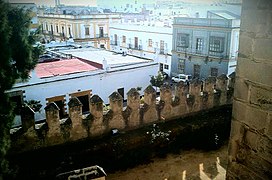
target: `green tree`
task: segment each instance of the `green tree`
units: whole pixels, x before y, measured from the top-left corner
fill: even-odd
[[[27,80],[30,71],[34,68],[37,62],[38,55],[44,50],[39,45],[33,46],[36,41],[38,37],[38,31],[30,33],[29,29],[31,23],[29,14],[26,10],[11,7],[10,5],[0,0],[0,60],[0,179],[3,178],[3,174],[8,173],[8,164],[5,157],[10,146],[10,136],[9,131],[11,127],[14,117],[13,110],[13,106],[9,99],[8,95],[6,93],[7,90],[11,89],[17,79]]]
[[[156,87],[156,91],[158,86],[159,87],[163,85],[164,79],[164,78],[161,72],[159,71],[157,76],[151,76],[151,77],[150,81],[151,85]]]

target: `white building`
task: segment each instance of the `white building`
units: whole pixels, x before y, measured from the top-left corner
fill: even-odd
[[[114,24],[109,26],[111,46],[110,47],[113,52],[128,54],[149,59],[154,59],[159,62],[160,66],[160,71],[163,71],[170,75],[171,69],[171,61],[172,39],[172,27],[158,27],[156,23],[152,24],[148,24],[148,22],[142,22],[138,25],[132,24]]]
[[[150,75],[156,75],[158,70],[158,63],[153,61],[134,57],[132,56],[123,56],[119,54],[114,55],[108,51],[89,48],[87,49],[68,50],[61,53],[72,54],[73,58],[71,59],[64,59],[57,61],[39,63],[31,74],[31,78],[26,82],[16,83],[12,89],[8,92],[19,105],[24,101],[35,100],[40,102],[42,106],[40,113],[36,113],[36,121],[45,119],[45,115],[44,108],[48,102],[55,102],[60,108],[60,116],[63,117],[67,114],[67,104],[72,96],[77,96],[83,105],[83,112],[89,112],[89,99],[92,94],[98,94],[103,100],[105,104],[109,103],[108,97],[112,92],[117,91],[126,99],[127,97],[126,93],[132,88],[141,87],[140,94],[143,94],[143,90],[150,84]]]
[[[46,10],[41,10],[39,16],[39,23],[41,26],[45,41],[59,40],[62,41],[67,41],[68,39],[72,39],[76,42],[85,43],[97,48],[102,48],[109,49],[110,46],[108,34],[109,34],[109,23],[115,23],[119,22],[120,18],[120,14],[114,14],[110,13],[102,14],[94,11],[88,10],[91,8],[85,8],[75,7],[74,11],[73,11],[67,7],[60,10],[58,8],[57,10],[53,9],[55,11],[59,10],[61,12],[50,12],[52,11],[47,12]],[[82,11],[77,10],[82,8]]]

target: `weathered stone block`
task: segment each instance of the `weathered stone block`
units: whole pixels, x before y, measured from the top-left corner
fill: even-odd
[[[264,180],[260,177],[253,171],[249,169],[245,166],[241,164],[234,162],[233,162],[228,165],[228,166],[226,178],[228,180],[233,179],[238,180],[236,179],[247,180]]]
[[[235,100],[233,102],[233,109],[232,113],[233,117],[235,120],[239,120],[240,121],[245,119],[246,117],[246,107],[247,107],[245,103]]]
[[[243,164],[249,169],[257,174],[263,178],[261,179],[270,179],[272,176],[272,163],[264,159],[259,156],[259,153],[256,154],[256,153],[250,150],[247,150],[247,155],[242,163]]]
[[[260,60],[258,59],[262,60],[266,60],[271,62],[272,65],[272,49],[271,51],[272,44],[272,40],[267,38],[265,39],[257,39],[253,42],[255,42],[253,46],[254,47],[253,50],[253,55],[255,59]]]
[[[272,86],[272,80],[271,82],[272,72],[272,62],[271,64],[263,63],[258,63],[245,58],[239,58],[238,61],[238,67],[237,71],[238,77],[243,78],[250,79],[250,81],[251,81],[268,85],[268,86]],[[240,84],[241,83],[236,83],[236,86]],[[255,71],[250,71],[250,70],[254,70]]]
[[[242,9],[243,11],[248,10],[253,10],[251,11],[256,10],[257,10],[256,1],[257,0],[247,0],[245,4],[244,2],[242,5]],[[243,16],[243,13],[242,14]]]
[[[266,24],[266,12],[262,10],[255,10],[253,13],[252,10],[245,10],[245,8],[242,12],[242,16],[247,17],[242,19],[244,20],[241,21],[241,31],[251,32],[255,32],[256,33],[258,28],[257,27],[257,26],[263,24],[261,25]],[[257,24],[254,22],[258,22]],[[256,25],[251,25],[254,24]]]
[[[268,117],[267,126],[267,131],[265,133],[270,139],[271,141],[272,139],[272,113],[270,113]]]
[[[256,151],[257,149],[258,142],[259,138],[259,135],[257,133],[250,131],[246,131],[245,135],[245,139],[244,139],[246,144],[252,149]]]
[[[252,46],[253,38],[249,37],[247,33],[243,32],[240,34],[239,45],[239,56],[243,55],[241,56],[246,57],[251,57],[252,55]]]
[[[243,101],[247,101],[248,99],[249,89],[248,85],[244,82],[244,80],[238,77],[236,78],[236,82],[234,90],[234,97],[238,99]]]
[[[248,106],[246,112],[246,118],[242,120],[241,121],[253,128],[261,132],[264,132],[266,128],[266,124],[268,116],[268,114],[267,112],[262,110],[262,109],[257,108]]]
[[[268,9],[272,9],[272,1],[270,0],[259,0],[257,6],[258,9],[263,10]]]
[[[272,142],[270,138],[269,140],[269,138],[265,136],[261,136],[258,141],[258,145],[257,149],[258,155],[259,156],[261,157],[272,164]]]
[[[257,105],[258,106],[265,110],[272,110],[272,90],[270,90],[253,86],[251,86],[250,92],[250,97],[249,99],[251,104]]]

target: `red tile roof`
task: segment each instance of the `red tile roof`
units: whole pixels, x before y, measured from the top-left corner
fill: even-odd
[[[38,63],[35,69],[37,76],[41,78],[56,76],[69,74],[82,72],[91,71],[98,69],[98,68],[84,62],[78,59],[64,59],[62,60],[57,61],[42,63]]]

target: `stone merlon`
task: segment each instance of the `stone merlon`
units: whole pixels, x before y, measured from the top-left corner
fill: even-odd
[[[216,83],[216,78],[214,77],[209,77],[206,79],[206,83]]]
[[[140,95],[138,91],[134,88],[131,88],[127,93],[128,96],[134,97],[138,97]]]
[[[113,92],[109,97],[110,100],[114,101],[118,101],[123,100],[123,97],[117,92]]]
[[[101,103],[104,101],[97,95],[93,95],[90,99],[90,101],[92,104]]]
[[[44,109],[47,111],[49,111],[60,110],[58,106],[53,102],[52,102],[48,104]]]
[[[68,105],[69,107],[82,106],[82,104],[77,97],[72,97],[68,103]]]
[[[218,75],[217,79],[222,80],[228,80],[228,77],[224,74],[223,74],[219,76]],[[233,73],[232,72],[232,74],[233,74]]]
[[[146,93],[150,94],[156,92],[154,88],[153,89],[152,85],[150,85],[143,91]]]
[[[194,79],[189,83],[195,86],[202,84],[200,83],[202,82],[198,79]]]

